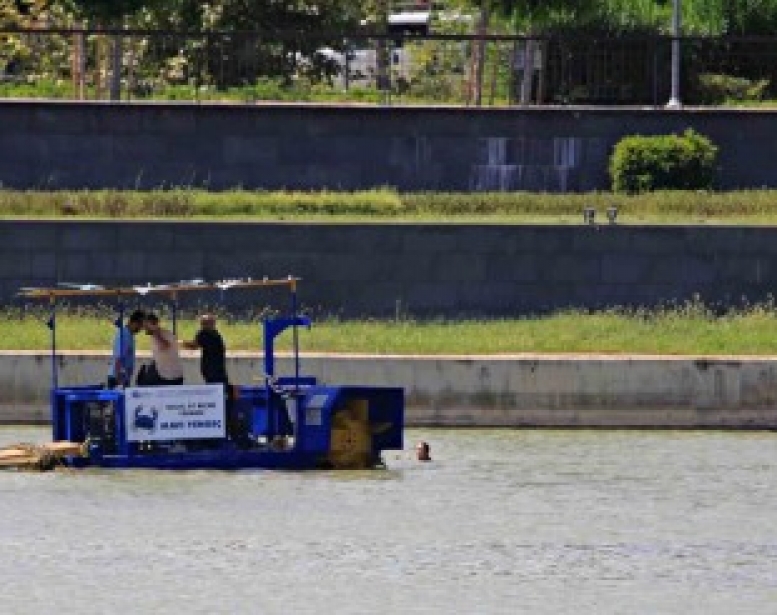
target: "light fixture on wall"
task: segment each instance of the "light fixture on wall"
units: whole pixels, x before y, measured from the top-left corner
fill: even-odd
[[[607,208],[606,216],[610,224],[615,224],[617,219],[618,213],[618,208],[615,206],[611,206]]]
[[[585,224],[591,225],[595,223],[595,219],[596,211],[593,207],[585,207],[583,211],[583,219]]]

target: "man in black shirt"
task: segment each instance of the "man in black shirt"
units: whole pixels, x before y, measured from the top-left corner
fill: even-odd
[[[207,384],[229,384],[226,370],[225,357],[226,353],[224,342],[216,327],[216,317],[210,314],[205,314],[200,317],[200,329],[192,341],[182,342],[183,347],[192,350],[201,349],[201,374]]]
[[[206,384],[220,384],[224,385],[226,407],[227,431],[230,439],[243,444],[247,437],[247,429],[239,419],[235,412],[233,389],[229,384],[225,361],[226,357],[225,345],[222,337],[216,327],[216,317],[211,314],[205,314],[200,317],[200,329],[193,340],[180,342],[183,347],[190,350],[201,349],[201,374]]]

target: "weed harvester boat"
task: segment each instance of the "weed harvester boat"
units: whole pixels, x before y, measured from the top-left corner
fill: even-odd
[[[238,279],[207,283],[200,279],[172,284],[108,288],[92,284],[22,289],[19,295],[28,299],[48,300],[51,312],[47,323],[51,331],[51,403],[52,443],[40,446],[23,444],[0,449],[0,467],[26,467],[45,470],[59,463],[73,467],[188,469],[231,469],[254,468],[287,469],[359,469],[381,465],[382,452],[403,447],[404,397],[403,388],[322,384],[314,377],[301,375],[298,328],[311,326],[310,319],[298,313],[297,293],[298,277],[278,279]],[[179,293],[210,291],[254,290],[282,286],[290,292],[290,310],[288,315],[263,320],[263,373],[259,375],[259,383],[234,385],[229,389],[220,384],[147,386],[107,389],[101,383],[72,385],[59,383],[57,348],[57,301],[67,298],[116,298],[118,303],[116,325],[123,332],[125,299],[157,294],[172,299],[175,307]],[[275,339],[287,329],[293,332],[293,374],[276,375]]]

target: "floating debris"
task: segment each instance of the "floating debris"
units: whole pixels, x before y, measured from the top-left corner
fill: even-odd
[[[35,471],[47,471],[52,470],[62,463],[64,457],[73,456],[84,456],[86,447],[82,444],[65,441],[61,441],[43,444],[21,443],[14,444],[0,448],[0,469],[11,469]]]

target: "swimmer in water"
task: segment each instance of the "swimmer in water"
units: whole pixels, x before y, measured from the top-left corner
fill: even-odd
[[[430,445],[424,441],[419,441],[415,448],[416,452],[416,459],[419,461],[431,461],[430,450]]]

